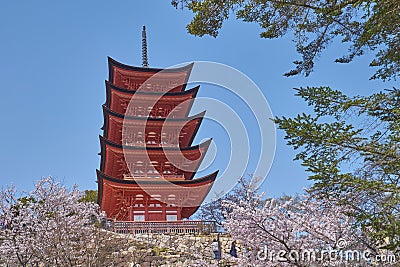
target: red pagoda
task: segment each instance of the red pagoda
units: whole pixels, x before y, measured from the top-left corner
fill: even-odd
[[[143,67],[127,66],[108,57],[109,73],[109,78],[106,82],[106,101],[103,107],[104,119],[103,136],[100,136],[101,154],[100,170],[97,170],[98,194],[98,201],[102,210],[106,212],[107,218],[119,221],[173,221],[188,218],[197,210],[210,190],[218,172],[199,178],[194,177],[207,150],[211,140],[205,142],[198,145],[191,145],[203,118],[205,112],[189,117],[188,115],[200,86],[185,91],[186,85],[193,66],[192,64],[180,68],[168,69],[156,69],[147,67],[147,55],[145,33],[143,31]]]

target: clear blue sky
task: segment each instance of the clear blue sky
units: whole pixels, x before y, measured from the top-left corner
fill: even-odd
[[[185,27],[192,17],[191,12],[173,9],[169,1],[114,1],[4,1],[0,2],[1,100],[0,110],[2,115],[0,137],[2,144],[0,150],[0,185],[14,183],[17,187],[28,190],[32,189],[34,181],[43,176],[51,175],[63,180],[68,185],[77,183],[81,189],[97,189],[95,169],[99,167],[99,135],[103,120],[101,107],[105,99],[104,81],[108,76],[107,55],[129,65],[140,65],[141,26],[145,24],[148,29],[149,63],[151,67],[166,67],[183,62],[196,61],[213,61],[229,65],[241,71],[251,78],[261,89],[268,101],[274,114],[280,116],[293,116],[308,109],[302,100],[294,96],[293,87],[312,85],[329,85],[350,94],[365,94],[385,88],[390,88],[393,84],[367,80],[374,72],[368,65],[368,57],[361,58],[348,65],[340,65],[332,62],[345,50],[338,41],[318,61],[314,72],[307,78],[301,77],[287,78],[281,75],[293,67],[292,61],[299,58],[288,36],[279,40],[267,40],[258,38],[260,30],[257,25],[232,21],[227,22],[217,39],[207,36],[202,38],[189,35]],[[272,169],[261,188],[270,195],[276,196],[298,192],[308,184],[305,171],[298,162],[293,162],[294,151],[285,145],[282,132],[278,130],[276,154]],[[195,143],[214,134],[205,124],[201,127]],[[200,96],[212,96],[212,92],[203,89]],[[219,153],[224,157],[223,148],[218,148]],[[255,164],[250,161],[249,172]]]

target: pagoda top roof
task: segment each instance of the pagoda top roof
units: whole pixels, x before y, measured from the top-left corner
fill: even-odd
[[[140,67],[124,64],[108,56],[108,63],[110,67],[115,66],[122,69],[135,71],[148,72],[156,73],[162,71],[170,73],[183,72],[187,72],[189,75],[195,63],[191,63],[187,65],[182,67],[172,68],[165,68],[167,69],[159,68]]]
[[[183,91],[185,88],[194,64],[194,63],[189,64],[185,66],[176,68],[166,68],[168,69],[157,68],[139,67],[127,65],[119,62],[109,57],[108,56],[109,74],[109,81],[113,83],[120,83],[122,77],[129,80],[131,78],[135,80],[134,85],[135,88],[141,84],[148,79],[154,76],[155,80],[162,79],[167,79],[178,83],[175,89],[171,87],[166,91],[172,90],[177,91],[175,90]],[[127,85],[129,88],[126,89],[135,89],[130,87],[132,85]]]

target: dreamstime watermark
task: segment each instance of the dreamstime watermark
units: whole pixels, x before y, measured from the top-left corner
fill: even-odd
[[[266,246],[258,251],[257,256],[258,260],[262,261],[277,262],[287,262],[322,263],[354,263],[365,262],[378,264],[381,263],[396,263],[396,255],[389,253],[375,254],[369,250],[344,249],[347,247],[347,242],[342,239],[337,244],[337,249],[306,249],[278,250],[270,249]]]

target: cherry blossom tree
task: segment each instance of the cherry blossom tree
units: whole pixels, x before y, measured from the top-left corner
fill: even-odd
[[[316,198],[307,193],[300,197],[286,197],[264,200],[262,195],[252,194],[238,202],[225,201],[223,205],[232,212],[227,214],[224,226],[231,235],[233,239],[238,241],[241,245],[241,251],[238,260],[240,266],[325,266],[349,266],[367,266],[375,255],[381,252],[369,244],[368,240],[361,231],[353,227],[353,220],[347,214],[351,211],[342,206]]]
[[[9,264],[17,263],[22,266],[27,266],[28,263],[38,260],[35,258],[36,252],[34,247],[36,234],[35,223],[31,216],[34,210],[30,210],[33,200],[26,197],[21,198],[17,197],[17,191],[15,187],[11,186],[6,189],[3,189],[0,196],[1,199],[0,204],[0,218],[1,223],[0,236],[0,256],[1,262]]]
[[[222,204],[227,201],[230,202],[238,202],[245,199],[251,196],[248,194],[252,193],[254,194],[262,178],[263,177],[255,177],[251,175],[247,175],[239,178],[236,185],[232,190],[225,194],[216,194],[213,201],[202,205],[199,210],[196,214],[197,218],[206,221],[215,221],[218,227],[222,227],[223,222],[226,220],[226,214],[230,213],[227,206]]]
[[[9,187],[0,191],[0,262],[12,266],[111,266],[121,252],[128,247],[127,240],[117,238],[112,234],[98,227],[103,214],[99,213],[99,207],[96,203],[80,201],[83,195],[75,186],[70,190],[58,182],[52,177],[40,179],[31,193],[27,194],[21,194],[13,187]]]

